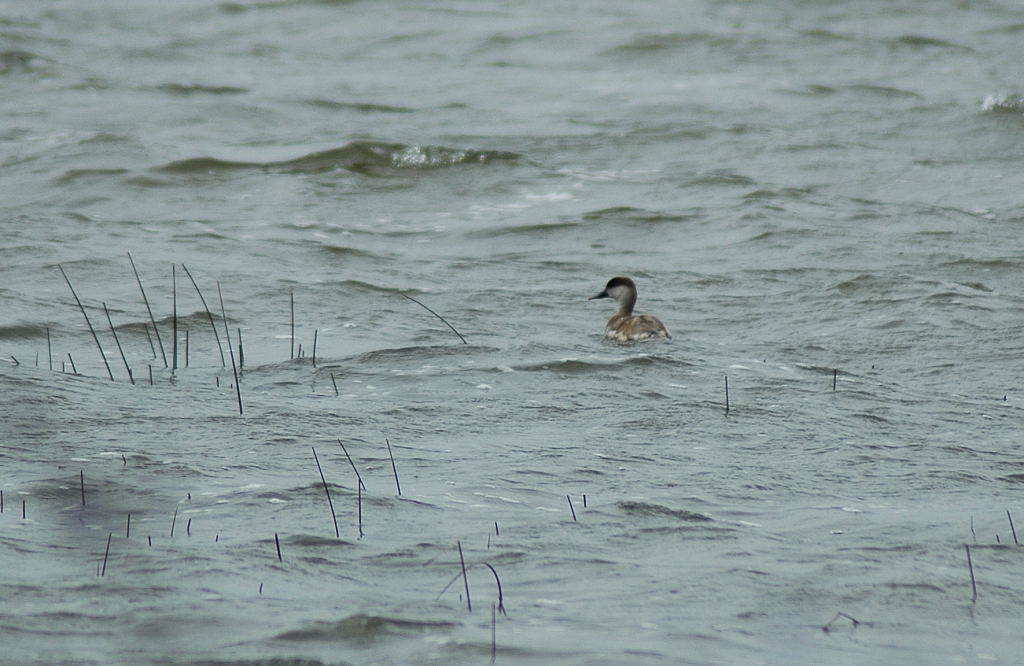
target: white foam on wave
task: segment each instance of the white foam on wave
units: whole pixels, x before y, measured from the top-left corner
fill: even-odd
[[[981,108],[985,111],[1011,111],[1024,113],[1024,95],[1018,94],[1003,94],[997,95],[993,94],[988,96],[982,101]]]

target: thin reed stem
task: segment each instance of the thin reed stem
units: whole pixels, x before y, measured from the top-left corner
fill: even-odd
[[[454,328],[455,327],[443,317],[433,310],[421,302],[414,298],[403,293],[399,293],[405,298],[418,304],[443,322],[457,335],[464,344],[469,344],[459,331]]]
[[[128,256],[139,287],[159,345],[165,368],[168,367],[168,364],[161,337],[149,302],[143,287],[142,281],[129,251]],[[154,358],[156,357],[154,351]]]
[[[143,327],[146,334],[147,340],[151,348],[151,351],[154,359],[157,358],[155,348],[152,337],[149,330],[149,325],[144,323]]]
[[[109,325],[116,344],[130,380],[133,385],[135,384],[132,371],[128,363],[114,326],[113,326],[111,318],[105,302],[103,302],[102,305]]]
[[[95,331],[87,314],[85,309],[80,300],[62,266],[59,263],[58,266],[85,320],[99,351],[99,352],[110,377],[111,381],[115,381],[113,375]]]
[[[349,454],[345,446],[340,438],[337,439],[350,464],[358,479],[358,484],[360,488],[365,489],[365,485],[357,468],[356,467],[352,458]]]
[[[457,541],[458,550],[459,552],[462,575],[464,582],[468,612],[472,613],[472,609],[468,581],[468,577],[466,573],[466,568],[462,549],[460,541]]]
[[[964,544],[969,569],[972,591],[972,596],[971,600],[972,604],[976,602],[977,596],[977,592],[976,583],[971,555],[970,546],[969,544]]]
[[[109,553],[110,546],[112,538],[112,532],[108,533],[108,537],[105,550],[101,573],[100,574],[101,577],[105,576],[105,572],[106,570]]]
[[[574,522],[577,521],[577,517],[571,499],[571,498],[567,493],[566,498],[567,500],[571,511]]]
[[[391,448],[388,440],[386,437],[386,442],[392,467],[397,489],[398,496],[402,496],[399,478],[395,462]]]
[[[81,502],[82,506],[86,506],[86,501],[84,481],[84,470],[80,470],[80,480]]]
[[[336,515],[331,497],[329,492],[329,488],[327,483],[316,453],[315,447],[311,447],[314,457],[322,482],[329,505],[336,534],[336,537],[340,538],[340,532],[338,527]]]
[[[274,536],[277,554],[279,561],[283,561],[278,534],[276,532]],[[262,583],[261,588],[262,590]]]
[[[1011,529],[1012,534],[1015,545],[1020,545],[1015,529],[1014,522],[1013,524],[1012,516],[1009,510],[1006,510],[1006,512]]]
[[[364,534],[363,530],[362,511],[362,489],[361,481],[357,486],[357,503],[358,521],[359,539],[363,538]]]
[[[50,330],[48,326],[46,329],[47,345],[49,365],[50,372],[53,370],[53,366],[52,351]]]
[[[222,367],[226,366],[225,357],[217,329],[213,319],[213,316],[197,283],[187,267],[183,262],[182,266],[197,292],[200,298],[212,329],[218,346],[222,363]]]
[[[294,320],[295,322],[294,313],[294,294],[293,290],[290,294],[290,334],[291,346],[290,359],[294,360],[295,356],[295,327]]]
[[[176,293],[176,264],[172,264],[172,320],[173,342],[172,365],[172,370],[178,369],[178,323],[176,303],[177,302]]]
[[[312,354],[312,364],[315,369],[316,366],[316,354],[318,335],[318,329],[315,329],[314,334],[314,338]]]
[[[489,568],[491,571],[495,578],[497,587],[498,597],[498,610],[504,615],[508,615],[503,604],[503,593],[500,579],[496,571],[492,565],[487,562],[481,563]]]
[[[229,328],[220,285],[218,280],[217,285],[218,294],[222,313],[222,318],[224,325],[233,373],[240,416],[243,414],[243,406],[240,394],[240,387],[237,368],[235,362],[234,354],[231,344]]]

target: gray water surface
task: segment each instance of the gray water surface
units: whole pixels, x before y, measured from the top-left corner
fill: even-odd
[[[1019,377],[1024,317],[1024,103],[1020,49],[1024,11],[1015,1],[647,2],[121,2],[0,4],[0,368],[0,596],[4,663],[490,663],[545,664],[1018,663],[1023,560],[1010,519],[1024,520]],[[616,274],[639,283],[639,310],[659,315],[674,335],[672,342],[622,345],[602,339],[609,301],[586,301]],[[75,287],[105,352],[109,373],[59,267]],[[156,339],[128,255],[138,268],[161,338]],[[126,355],[119,355],[103,305]]]

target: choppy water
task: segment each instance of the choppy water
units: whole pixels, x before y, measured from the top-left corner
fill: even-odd
[[[0,489],[0,632],[5,663],[302,663],[488,663],[559,663],[1015,663],[1020,659],[1021,558],[1006,512],[1024,522],[1020,374],[1024,317],[1022,8],[1017,2],[847,1],[568,3],[295,2],[6,2],[0,15],[0,304]],[[601,339],[609,302],[585,300],[619,273],[638,280],[641,310],[659,314],[675,336],[669,344],[617,345]],[[219,282],[234,346],[244,339],[240,416],[217,290]],[[107,355],[113,383],[58,266],[74,284]],[[162,337],[152,336],[128,252],[132,252]],[[105,303],[135,379],[131,384],[102,309]],[[339,437],[364,479],[360,539],[357,484]],[[337,538],[312,447],[328,483],[341,537]],[[465,337],[465,343],[403,293],[440,313]],[[498,592],[488,563],[501,579],[505,615],[490,616]],[[964,543],[971,544],[978,599],[974,605]],[[179,369],[173,366],[173,307],[177,306]],[[459,543],[467,565],[471,614],[460,572]],[[184,270],[187,266],[213,312],[210,318]],[[399,498],[385,439],[390,442],[401,485]]]

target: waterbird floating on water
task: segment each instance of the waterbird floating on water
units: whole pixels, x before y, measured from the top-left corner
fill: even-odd
[[[619,311],[607,321],[605,336],[616,341],[643,341],[672,338],[670,333],[660,320],[651,315],[632,315],[637,297],[636,285],[631,278],[619,276],[609,280],[603,291],[589,299],[612,298],[618,303]]]

